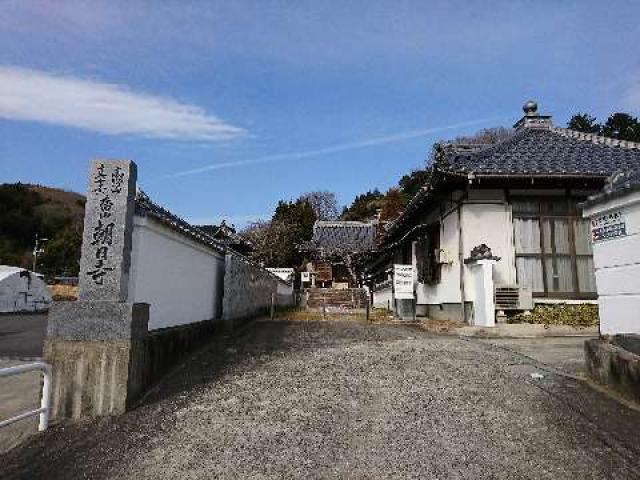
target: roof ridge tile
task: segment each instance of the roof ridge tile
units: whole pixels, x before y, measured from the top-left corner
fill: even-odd
[[[603,144],[611,146],[618,146],[623,148],[636,149],[640,149],[640,143],[626,140],[616,139],[602,135],[591,133],[582,132],[566,128],[554,127],[549,130],[564,137],[571,138],[578,140],[587,141],[600,145]]]

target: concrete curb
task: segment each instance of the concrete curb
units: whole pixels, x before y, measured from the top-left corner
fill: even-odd
[[[45,361],[43,357],[18,356],[0,356],[0,361],[4,362],[9,361],[34,362],[40,362]]]
[[[546,326],[542,324],[501,324],[494,327],[483,327],[467,326],[454,329],[449,333],[462,337],[485,338],[527,338],[550,337],[594,337],[599,335],[599,327],[590,327],[578,328],[569,326],[561,325]]]

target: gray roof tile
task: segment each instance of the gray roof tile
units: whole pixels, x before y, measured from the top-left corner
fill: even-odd
[[[602,192],[598,194],[589,197],[581,206],[588,206],[603,202],[622,195],[640,190],[640,167],[630,170],[618,172],[611,176],[608,180]]]
[[[508,139],[495,145],[485,146],[462,146],[450,144],[442,144],[442,155],[436,168],[445,172],[463,174],[471,173],[485,175],[526,175],[607,176],[619,170],[627,170],[640,165],[640,145],[630,142],[616,140],[589,134],[584,134],[570,130],[557,128],[523,128]]]
[[[375,223],[350,221],[319,221],[314,224],[313,238],[310,243],[309,247],[315,250],[321,250],[327,253],[354,253],[370,251],[376,249],[376,227]]]

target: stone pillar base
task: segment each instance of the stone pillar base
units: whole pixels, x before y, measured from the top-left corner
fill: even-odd
[[[48,331],[44,351],[45,360],[53,366],[52,414],[53,419],[76,418],[89,416],[111,415],[123,413],[142,392],[143,386],[135,364],[147,333],[149,314],[149,304],[79,301],[55,303],[49,312]]]

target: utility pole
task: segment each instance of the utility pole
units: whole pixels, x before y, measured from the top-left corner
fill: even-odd
[[[44,253],[44,249],[39,245],[49,239],[45,238],[39,239],[38,233],[36,233],[35,236],[35,243],[34,248],[32,253],[33,257],[33,267],[32,271],[36,273],[37,261],[37,256],[40,254]]]

